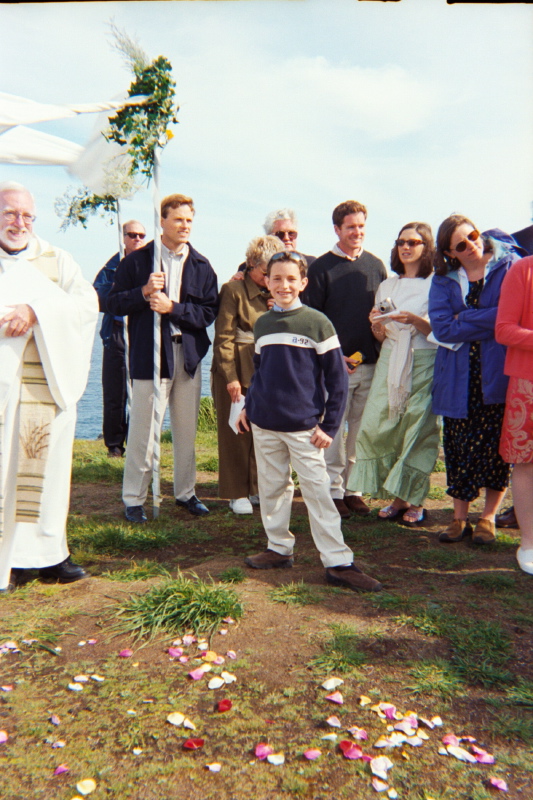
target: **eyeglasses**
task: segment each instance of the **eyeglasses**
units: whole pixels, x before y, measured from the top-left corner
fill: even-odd
[[[17,211],[9,210],[4,210],[2,213],[3,216],[8,223],[14,223],[20,215],[24,223],[30,227],[35,220],[37,218],[33,215]]]
[[[307,262],[304,257],[304,256],[297,252],[293,251],[285,251],[276,253],[271,257],[269,261],[269,265],[273,264],[277,262],[281,262],[292,261],[303,267],[307,270]]]
[[[297,231],[292,230],[290,231],[278,231],[273,234],[281,240],[283,241],[286,237],[288,237],[290,241],[295,241],[298,235]]]
[[[420,239],[404,239],[400,238],[396,240],[396,245],[399,247],[409,246],[407,247],[413,248],[419,245],[424,244],[424,241]]]
[[[125,235],[132,239],[139,238],[142,240],[144,239],[146,235],[145,233],[135,232],[126,232]]]
[[[478,240],[481,235],[480,230],[474,229],[471,233],[467,235],[466,239],[470,241],[470,242],[474,242]],[[459,242],[455,248],[450,247],[451,250],[455,250],[457,253],[461,253],[465,251],[467,246],[467,240],[462,240],[464,241]]]

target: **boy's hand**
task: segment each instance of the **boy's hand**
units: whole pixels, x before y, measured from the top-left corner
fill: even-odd
[[[241,386],[240,381],[236,380],[227,384],[227,390],[230,396],[232,404],[239,401],[241,397]]]
[[[343,356],[348,374],[352,374],[356,369],[358,365],[351,361],[349,357]]]
[[[236,421],[236,426],[240,433],[249,432],[250,428],[248,422],[245,409],[243,409],[240,413]]]
[[[333,440],[330,436],[323,431],[322,431],[318,425],[315,430],[313,435],[310,440],[310,443],[320,449],[324,449],[329,447]]]

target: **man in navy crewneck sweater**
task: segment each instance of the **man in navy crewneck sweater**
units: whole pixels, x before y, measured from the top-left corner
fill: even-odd
[[[302,297],[304,303],[324,313],[333,324],[339,338],[349,380],[348,398],[342,423],[332,444],[325,454],[332,496],[341,517],[349,517],[352,511],[362,515],[369,513],[369,508],[360,496],[346,491],[347,482],[355,460],[355,442],[379,352],[379,344],[372,334],[369,319],[378,285],[388,276],[382,261],[363,249],[367,211],[365,206],[355,201],[346,201],[335,207],[332,217],[335,231],[339,241],[331,250],[315,260],[308,270],[308,285]],[[357,352],[363,353],[363,363],[356,367],[350,358]],[[343,432],[347,421],[348,431],[345,444]]]

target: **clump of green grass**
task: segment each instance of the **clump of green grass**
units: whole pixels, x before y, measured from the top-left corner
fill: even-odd
[[[161,548],[184,541],[190,542],[201,542],[210,540],[213,535],[210,531],[199,528],[190,528],[175,521],[171,523],[158,522],[157,526],[149,523],[142,526],[129,526],[125,523],[101,522],[95,517],[81,515],[68,517],[68,536],[71,547],[76,550],[77,556],[80,551],[87,556],[93,554],[122,555],[126,552],[135,551],[144,551],[152,549]]]
[[[446,471],[446,467],[444,462],[440,459],[437,459],[433,472],[438,473],[442,473]]]
[[[491,722],[490,726],[495,734],[506,739],[513,740],[520,740],[527,744],[533,744],[533,715],[518,711],[500,712]]]
[[[217,428],[217,418],[212,397],[201,397],[198,419],[198,430],[206,432],[216,432]]]
[[[125,569],[110,572],[108,571],[102,573],[102,576],[110,580],[127,582],[130,581],[145,580],[150,578],[164,576],[168,578],[170,574],[166,568],[160,563],[148,560],[143,560],[138,563],[132,562],[131,566]]]
[[[473,561],[477,555],[468,552],[448,549],[440,547],[440,548],[423,550],[415,553],[413,557],[415,562],[424,567],[447,570],[455,570]]]
[[[197,468],[199,471],[210,472],[218,472],[219,464],[218,456],[211,456],[197,463]]]
[[[333,672],[347,673],[363,665],[368,660],[366,654],[360,650],[360,638],[356,631],[344,625],[332,625],[333,637],[322,646],[322,652],[309,662],[309,666],[315,670],[328,673]]]
[[[408,612],[412,610],[416,610],[424,602],[424,598],[419,595],[407,595],[384,592],[380,592],[370,598],[371,605],[377,608],[388,611],[401,611]]]
[[[155,586],[143,595],[136,595],[117,605],[115,613],[117,619],[116,630],[133,634],[136,638],[153,637],[158,634],[177,634],[192,630],[197,633],[210,634],[217,630],[225,616],[230,616],[237,620],[242,616],[243,608],[236,594],[230,589],[201,581],[196,576],[188,578],[179,573],[175,580],[168,580],[159,586]]]
[[[432,486],[428,493],[428,498],[432,500],[443,500],[446,496],[446,491],[444,488],[437,486]]]
[[[409,674],[413,679],[413,683],[405,687],[411,694],[420,695],[436,695],[444,699],[450,699],[462,693],[463,684],[453,672],[447,662],[440,660],[431,663],[421,663],[412,669]]]
[[[161,432],[160,442],[165,443],[171,443],[172,441],[172,433],[170,429],[166,429]]]
[[[244,571],[241,567],[228,567],[221,573],[219,577],[219,581],[224,583],[235,584],[240,583],[246,580],[246,575]]]
[[[124,463],[123,459],[109,458],[106,452],[96,453],[88,448],[79,446],[74,449],[72,469],[72,482],[83,484],[104,482],[108,484],[112,484],[121,483],[123,478],[123,471]]]
[[[516,685],[506,690],[506,696],[511,703],[518,705],[528,706],[533,708],[533,681],[528,681],[520,677]]]
[[[321,593],[314,587],[308,585],[302,580],[298,582],[293,582],[276,587],[269,592],[269,597],[272,601],[289,605],[302,606],[319,602],[321,598]]]
[[[475,575],[469,576],[463,579],[464,584],[476,586],[492,591],[502,591],[514,588],[516,583],[514,578],[510,576],[497,574],[485,574],[483,575]]]

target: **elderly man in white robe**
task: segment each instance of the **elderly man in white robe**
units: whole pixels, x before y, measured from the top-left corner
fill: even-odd
[[[83,278],[79,267],[68,253],[50,245],[33,234],[34,204],[32,195],[20,183],[0,183],[0,592],[13,589],[12,572],[38,568],[40,578],[67,583],[86,577],[87,572],[71,561],[66,540],[66,523],[69,503],[72,450],[76,417],[76,405],[86,385],[98,311],[97,296],[90,283]]]

